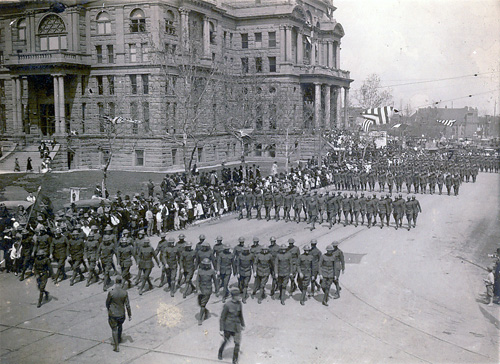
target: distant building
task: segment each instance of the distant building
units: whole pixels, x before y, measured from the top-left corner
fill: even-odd
[[[331,17],[336,8],[327,0],[197,1],[180,0],[133,1],[125,0],[90,1],[69,0],[58,2],[21,0],[0,2],[0,134],[5,138],[30,142],[55,138],[61,148],[54,162],[56,168],[99,168],[113,155],[111,168],[164,169],[182,165],[192,154],[197,165],[239,159],[242,154],[257,157],[283,157],[291,148],[300,156],[311,156],[311,140],[306,136],[321,129],[348,125],[348,112],[341,113],[343,100],[348,102],[351,79],[348,71],[341,70],[340,44],[345,29]],[[183,121],[191,110],[176,91],[180,86],[199,93],[201,113],[192,118],[193,125],[186,129]],[[105,129],[106,123],[120,116],[126,125],[111,147]],[[191,61],[197,72],[188,85],[178,80],[188,78],[180,70]],[[200,92],[215,67],[218,84]],[[243,140],[235,136],[240,128],[253,130],[251,139]],[[253,95],[246,109],[242,106],[247,94]],[[159,55],[171,57],[166,63]]]
[[[468,107],[460,108],[450,108],[446,107],[442,108],[429,107],[418,109],[409,119],[411,133],[418,136],[423,135],[428,138],[432,138],[436,139],[441,137],[456,138],[472,138],[476,136],[480,126],[477,108]],[[446,126],[436,121],[439,120],[457,120],[452,127]]]

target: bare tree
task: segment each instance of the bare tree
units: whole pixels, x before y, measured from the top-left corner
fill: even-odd
[[[391,89],[382,89],[381,82],[379,75],[375,74],[371,74],[368,78],[364,80],[362,86],[355,93],[355,98],[360,106],[366,109],[371,108],[386,106],[392,103],[393,98]]]

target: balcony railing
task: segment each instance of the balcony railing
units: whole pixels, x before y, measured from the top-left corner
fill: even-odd
[[[51,51],[49,52],[23,53],[14,54],[10,55],[10,59],[5,62],[6,66],[13,66],[20,65],[18,66],[43,65],[86,65],[91,66],[91,56],[87,54],[62,51]]]

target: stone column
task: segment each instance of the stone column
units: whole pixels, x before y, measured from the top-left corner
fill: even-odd
[[[290,63],[292,63],[292,27],[290,26],[285,26],[286,32],[286,61]]]
[[[72,8],[70,14],[72,22],[71,26],[72,28],[72,39],[73,45],[72,50],[76,52],[80,52],[80,41],[79,43],[80,38],[79,29],[80,31],[79,22],[79,12],[78,8]]]
[[[303,65],[303,35],[301,31],[299,29],[297,32],[297,64],[299,65]]]
[[[182,44],[184,52],[187,53],[189,50],[189,17],[188,19],[189,10],[184,8],[180,8],[179,11],[180,11],[181,19],[181,32]]]
[[[17,89],[17,77],[12,77],[12,116],[13,124],[12,122],[13,132],[16,133],[18,129],[18,118],[17,120],[18,115],[17,110],[18,106]]]
[[[316,62],[316,44],[311,39],[311,58],[310,65],[314,66]]]
[[[322,49],[322,41],[318,40],[317,46],[318,48],[318,56],[316,61],[318,65],[322,65],[322,58],[323,54]]]
[[[16,101],[17,125],[16,132],[21,133],[23,129],[23,118],[22,111],[23,113],[22,100],[22,88],[21,77],[16,77],[15,81],[16,87]]]
[[[35,13],[32,11],[30,11],[26,14],[28,15],[27,20],[28,24],[27,35],[27,40],[28,52],[35,52],[36,50],[36,31],[35,33],[36,28]]]
[[[60,74],[59,79],[59,115],[60,121],[59,132],[62,134],[66,134],[66,130],[65,109],[65,101],[64,80],[64,76]]]
[[[280,28],[280,55],[281,63],[285,63],[286,59],[286,50],[285,52],[286,46],[285,28],[286,27],[282,26]]]
[[[340,129],[341,123],[340,111],[341,109],[341,88],[339,87],[335,87],[334,92],[335,112],[335,126]]]
[[[60,103],[59,90],[59,76],[57,75],[53,75],[54,89],[54,103],[55,123],[54,121],[55,127],[55,134],[59,134],[59,129],[60,113],[59,115],[60,110],[59,101]]]
[[[333,64],[332,49],[332,43],[333,42],[329,41],[327,43],[327,67],[329,68],[333,68]]]
[[[315,87],[314,106],[314,128],[318,129],[320,127],[321,107],[321,84],[319,83],[314,83]]]
[[[209,20],[207,16],[203,16],[203,54],[205,58],[209,58],[211,57],[210,52],[210,27]]]
[[[344,87],[344,121],[343,119],[344,128],[347,128],[348,126],[348,114],[349,96],[349,89],[348,87]]]
[[[326,128],[330,129],[331,127],[330,123],[331,105],[331,87],[330,85],[326,85],[325,90],[325,107],[324,124]]]
[[[336,43],[335,52],[335,67],[336,69],[340,69],[340,43],[338,42]]]

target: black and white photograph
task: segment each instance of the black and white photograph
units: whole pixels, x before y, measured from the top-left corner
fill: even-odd
[[[211,363],[254,364],[495,364],[500,362],[500,8],[498,0],[0,0],[0,364],[207,364]]]

